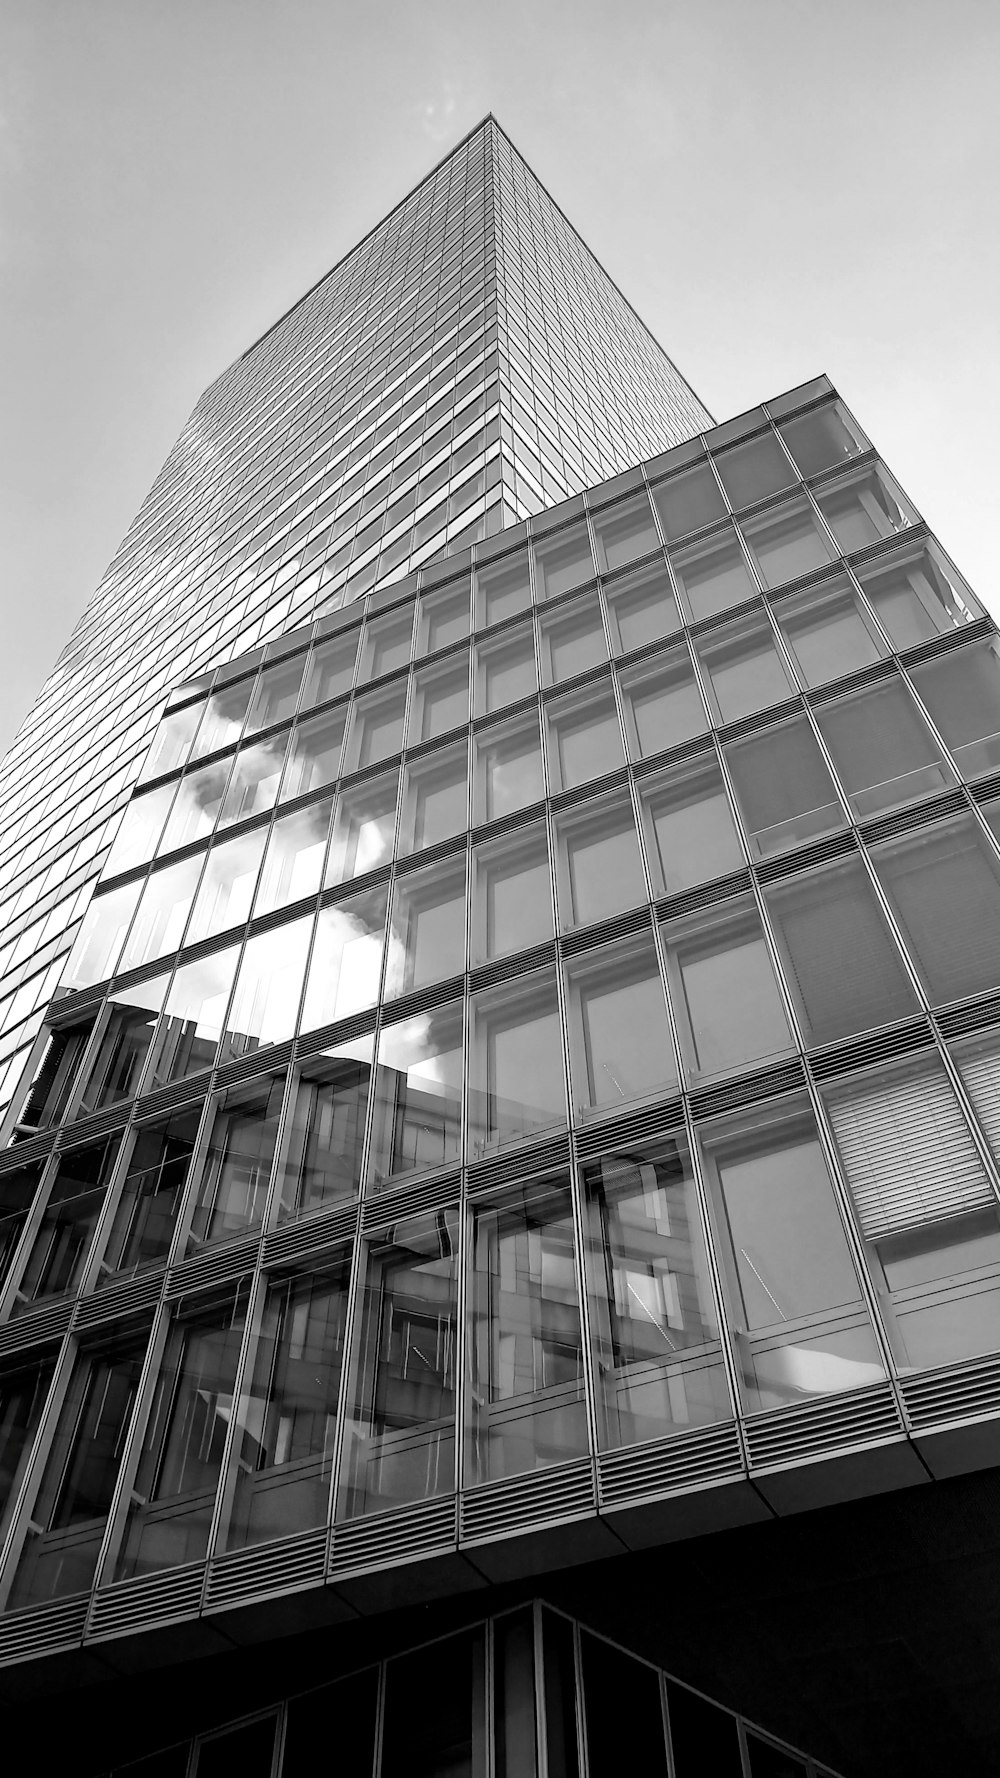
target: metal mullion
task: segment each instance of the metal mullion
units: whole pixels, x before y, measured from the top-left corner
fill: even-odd
[[[786,980],[780,952],[775,936],[770,916],[756,872],[752,869],[749,893],[755,906],[785,1015],[788,1022],[794,1048],[801,1062],[806,1048],[806,1035],[804,1027],[805,1007],[801,1019],[789,984]]]
[[[118,1475],[91,1584],[94,1592],[104,1584],[111,1584],[125,1527],[136,1473],[142,1454],[150,1414],[173,1321],[172,1306],[161,1300],[154,1313],[148,1339],[147,1348]]]
[[[286,1076],[276,1133],[268,1186],[261,1223],[261,1233],[266,1234],[277,1224],[280,1201],[279,1181],[286,1152],[301,1068],[289,1063],[286,1069]],[[308,984],[308,968],[303,983]]]
[[[466,1471],[466,1452],[468,1428],[466,1417],[471,1396],[471,1357],[473,1344],[469,1308],[473,1254],[473,1211],[463,1190],[456,1212],[457,1232],[457,1287],[456,1291],[454,1485],[457,1525]]]
[[[375,1021],[372,1032],[372,1059],[359,1174],[358,1203],[366,1202],[368,1195],[368,1177],[374,1133],[375,1107],[379,1082],[381,1037],[385,1019],[384,999],[380,996],[374,1009]],[[401,761],[398,772],[396,813],[391,852],[392,868],[387,905],[387,924],[380,975],[380,984],[384,985],[389,939],[389,922],[393,909],[396,879],[395,874],[402,806],[405,789],[403,768]]]
[[[879,880],[868,847],[859,837],[858,851],[864,869],[890,931],[901,954],[905,972],[915,993],[921,1013],[926,1017],[933,1017],[933,1010],[928,996],[925,991],[891,906]]]
[[[0,1547],[0,1611],[4,1612],[28,1531],[30,1518],[52,1449],[79,1350],[78,1344],[67,1331],[61,1343],[43,1409],[33,1439],[21,1483],[14,1501],[6,1534]]]
[[[920,694],[917,683],[913,678],[911,672],[897,657],[897,669],[907,690],[940,750],[942,759],[955,775],[956,784],[965,789],[969,801],[975,803],[962,772],[932,717],[928,708]]]
[[[589,1744],[586,1725],[580,1623],[576,1618],[568,1619],[572,1627],[573,1654],[574,1703],[579,1778],[590,1778]]]
[[[86,1258],[73,1294],[77,1298],[90,1294],[101,1269],[104,1251],[118,1206],[127,1168],[135,1148],[139,1126],[131,1118],[120,1135],[119,1150],[104,1191],[103,1200],[88,1247]]]
[[[531,1602],[533,1659],[533,1676],[537,1778],[549,1778],[547,1738],[547,1705],[545,1689],[543,1622],[541,1601],[537,1597]],[[559,1775],[553,1774],[553,1778],[559,1778]]]
[[[765,615],[765,626],[770,626],[778,658],[785,670],[793,694],[802,692],[806,688],[801,684],[798,668],[774,614],[771,601],[765,596],[763,603]]]
[[[742,1394],[742,1378],[730,1321],[727,1289],[709,1189],[706,1182],[700,1147],[696,1139],[696,1127],[691,1109],[689,1097],[685,1094],[683,1105],[684,1130],[688,1148],[692,1175],[705,1244],[706,1256],[718,1321],[720,1349],[729,1390],[734,1423],[745,1464],[750,1465],[744,1423],[745,1411]]]
[[[378,1675],[375,1708],[375,1730],[373,1741],[372,1778],[380,1778],[385,1727],[385,1710],[387,1679],[387,1661],[383,1658],[378,1664]]]
[[[908,1425],[900,1385],[900,1366],[893,1349],[890,1317],[883,1309],[847,1175],[840,1158],[825,1101],[809,1067],[806,1067],[806,1087],[823,1154],[848,1244],[858,1273],[863,1297],[897,1407],[904,1426]]]
[[[943,1061],[945,1070],[970,1130],[971,1135],[990,1184],[995,1194],[1000,1198],[1000,1159],[993,1153],[961,1072],[939,1028],[937,1020],[932,1013],[931,1018],[938,1051]]]
[[[224,1088],[206,1092],[202,1105],[199,1123],[174,1228],[165,1258],[167,1273],[183,1259],[205,1167],[210,1139],[219,1106],[224,1096]]]
[[[233,1453],[242,1429],[239,1410],[244,1398],[248,1372],[251,1379],[259,1341],[269,1280],[265,1274],[258,1269],[251,1281],[240,1351],[232,1387],[232,1407],[221,1456],[205,1551],[206,1564],[223,1551],[216,1548],[228,1531],[237,1476]],[[241,1281],[236,1280],[237,1293]]]
[[[851,803],[849,794],[841,780],[834,760],[816,717],[814,707],[806,695],[802,700],[802,709],[798,715],[804,715],[830,777],[835,797],[847,819],[846,831],[853,834],[856,846],[860,845],[859,827],[860,823]]]
[[[344,1444],[346,1439],[348,1416],[353,1410],[360,1364],[360,1349],[362,1314],[359,1305],[367,1270],[370,1239],[362,1234],[359,1218],[356,1235],[352,1240],[347,1310],[345,1317],[344,1359],[342,1366],[333,1443],[330,1453],[330,1471],[325,1530],[326,1534],[326,1568],[330,1565],[333,1549],[333,1532],[337,1517]]]
[[[677,1774],[670,1729],[669,1703],[667,1689],[667,1673],[662,1669],[656,1669],[657,1673],[663,1738],[667,1771],[667,1778],[677,1778]]]

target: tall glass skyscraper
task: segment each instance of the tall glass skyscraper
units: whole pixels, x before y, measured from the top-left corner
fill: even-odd
[[[329,1740],[339,1773],[603,1778],[628,1758],[668,1778],[989,1768],[988,1600],[953,1608],[996,1549],[988,1491],[1000,1440],[1000,690],[996,630],[824,376],[717,427],[491,118],[204,395],[8,758],[5,1108],[0,1136],[0,1689],[11,1721],[77,1770],[178,1778],[309,1773]],[[36,1699],[74,1687],[71,1742]],[[942,1693],[941,1617],[963,1654]],[[941,1693],[931,1721],[924,1661]]]

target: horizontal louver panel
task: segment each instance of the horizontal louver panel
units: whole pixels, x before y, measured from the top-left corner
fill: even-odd
[[[831,1104],[831,1117],[865,1236],[873,1239],[971,1211],[996,1202],[967,1126],[944,1073],[923,1069],[896,1080],[888,1079]]]

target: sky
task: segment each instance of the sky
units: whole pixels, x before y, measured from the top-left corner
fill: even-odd
[[[490,109],[719,421],[825,370],[982,600],[996,612],[1000,274],[999,5],[988,0],[670,0],[322,0],[0,0],[0,749],[10,741],[203,388],[375,223]]]

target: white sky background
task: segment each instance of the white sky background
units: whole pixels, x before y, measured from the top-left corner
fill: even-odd
[[[490,108],[718,420],[826,370],[904,486],[981,597],[995,610],[1000,318],[1000,4],[980,0],[514,0],[0,0],[0,747],[9,742],[203,387],[368,230]]]

